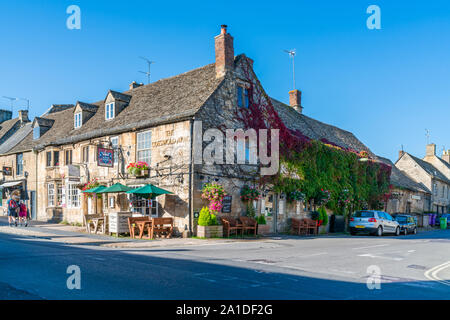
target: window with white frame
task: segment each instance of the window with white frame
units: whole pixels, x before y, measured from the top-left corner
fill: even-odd
[[[80,190],[76,187],[77,185],[77,183],[68,183],[67,186],[67,203],[68,207],[72,208],[76,208],[80,207]]]
[[[105,118],[106,120],[110,120],[114,118],[115,116],[115,103],[113,102],[106,104],[105,109]]]
[[[156,199],[156,198],[150,200],[146,199],[134,194],[128,194],[128,198],[130,203],[130,211],[136,214],[144,215],[154,217],[158,217],[158,203]],[[134,186],[128,186],[134,189],[137,188],[144,186],[142,185],[138,185]]]
[[[54,207],[55,205],[55,185],[53,183],[49,183],[51,184],[48,184],[48,207]]]
[[[74,117],[74,128],[76,129],[81,127],[82,125],[82,113],[80,112],[78,113],[76,113]]]
[[[58,183],[57,186],[57,206],[61,206],[63,205],[64,195],[64,188],[62,184],[60,183]]]
[[[114,164],[117,164],[118,162],[118,154],[119,138],[117,137],[111,137],[110,139],[111,145],[114,150]]]
[[[137,161],[141,161],[146,162],[150,167],[151,161],[151,131],[144,131],[146,132],[141,132],[137,134]]]

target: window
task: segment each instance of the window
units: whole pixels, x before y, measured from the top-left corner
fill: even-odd
[[[438,194],[437,185],[435,182],[433,185],[433,193],[436,197]]]
[[[72,208],[76,208],[80,207],[80,190],[75,186],[78,184],[74,183],[68,183],[67,188],[67,201],[68,207]]]
[[[72,150],[66,150],[65,153],[65,164],[68,165],[72,164]]]
[[[83,163],[89,163],[89,146],[84,146],[86,147],[83,147],[82,151],[83,157],[82,156],[83,160]]]
[[[137,161],[141,161],[146,162],[150,167],[151,161],[151,131],[145,131],[147,132],[142,132],[137,134]]]
[[[114,118],[115,116],[115,103],[113,102],[111,103],[106,104],[105,109],[105,118],[106,120],[110,120]]]
[[[16,174],[18,175],[22,175],[23,173],[23,153],[20,153],[16,155]]]
[[[239,85],[237,87],[237,100],[238,106],[242,108],[243,107],[248,108],[249,106],[249,94],[247,89]]]
[[[57,186],[57,206],[62,206],[65,202],[64,203],[65,190],[62,184],[60,183],[58,183]]]
[[[114,150],[114,164],[117,164],[118,162],[118,154],[119,138],[117,137],[112,137],[110,140],[112,147]]]
[[[41,127],[37,126],[33,128],[33,139],[35,140],[40,138],[40,128]]]
[[[147,216],[158,217],[158,204],[157,200],[153,199],[149,200],[135,195],[136,194],[129,194],[128,196],[130,201],[131,207],[131,211],[136,214],[147,215]],[[137,186],[129,186],[132,188],[137,188],[143,186],[141,185]]]
[[[53,154],[53,166],[59,166],[59,151],[54,151]]]
[[[76,129],[81,127],[82,125],[82,113],[80,112],[78,113],[76,113],[74,117],[74,128]]]
[[[46,155],[46,163],[47,167],[51,167],[52,165],[52,154],[51,152],[47,152]]]
[[[48,184],[48,207],[54,207],[55,205],[55,186],[52,182],[51,184]]]

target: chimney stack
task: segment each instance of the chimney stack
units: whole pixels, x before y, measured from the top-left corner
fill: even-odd
[[[221,78],[225,75],[227,71],[234,69],[234,52],[233,37],[227,33],[227,25],[221,25],[221,34],[215,37],[215,54],[216,62],[215,60],[216,76],[217,78]]]
[[[301,104],[301,96],[302,92],[299,90],[293,90],[289,92],[289,100],[290,106],[294,108],[297,112],[302,113],[303,108]]]
[[[141,83],[139,84],[135,81],[133,81],[129,86],[129,90],[131,90],[141,86],[143,86],[143,84]]]
[[[449,165],[450,163],[450,150],[445,151],[445,149],[443,152],[442,159],[448,163]]]
[[[19,110],[18,113],[20,122],[23,123],[29,122],[28,114],[28,110]]]
[[[436,155],[436,145],[434,144],[428,144],[426,147],[426,157],[431,157]]]
[[[399,159],[403,156],[405,152],[402,150],[399,151],[399,155],[398,159]]]

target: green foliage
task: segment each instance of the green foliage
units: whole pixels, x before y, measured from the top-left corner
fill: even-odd
[[[248,217],[255,218],[256,214],[256,211],[252,203],[250,201],[247,205],[246,210],[246,216]]]
[[[328,224],[328,216],[324,207],[320,207],[318,210],[319,214],[319,220],[322,220],[322,225],[325,226]]]
[[[264,225],[266,224],[266,220],[264,215],[261,215],[257,217],[257,221],[259,225]]]
[[[331,147],[319,141],[311,141],[308,147],[304,148],[301,152],[291,151],[288,156],[282,155],[281,160],[282,164],[286,170],[286,174],[279,175],[274,188],[276,192],[283,192],[287,194],[299,190],[304,193],[307,201],[313,199],[316,204],[323,203],[323,190],[329,191],[331,195],[326,207],[340,214],[347,210],[357,210],[364,207],[377,208],[384,194],[389,191],[390,179],[390,169],[386,165],[371,161],[360,162],[357,154]],[[350,204],[344,201],[349,200]]]
[[[217,219],[216,215],[210,213],[210,211],[208,207],[203,207],[200,212],[199,214],[198,225],[203,226],[211,226],[218,225]]]
[[[260,193],[256,188],[246,185],[244,185],[241,191],[241,200],[244,201],[249,201],[258,200],[260,197]]]

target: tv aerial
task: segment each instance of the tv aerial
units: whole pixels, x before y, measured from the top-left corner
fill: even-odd
[[[290,50],[282,50],[287,53],[288,53],[291,58],[292,58],[293,68],[293,90],[297,89],[296,88],[295,79],[295,61],[296,49],[292,49]]]
[[[154,61],[150,61],[150,60],[144,57],[138,57],[140,58],[147,62],[148,66],[148,70],[147,72],[141,71],[138,72],[145,74],[146,75],[147,75],[148,85],[150,82],[151,66],[154,62],[155,63]]]

